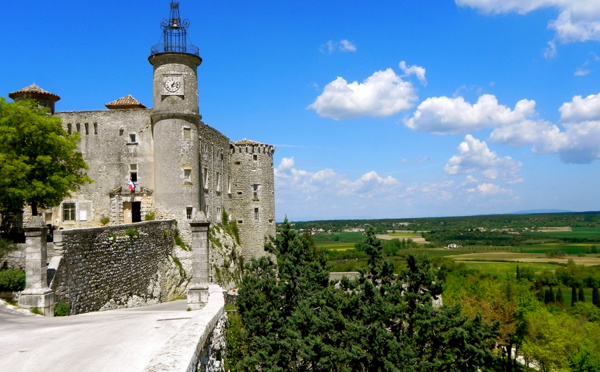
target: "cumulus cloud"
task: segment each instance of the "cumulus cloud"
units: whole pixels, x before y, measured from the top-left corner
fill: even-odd
[[[454,175],[470,175],[477,174],[488,180],[496,180],[505,182],[509,184],[514,184],[523,181],[519,174],[521,169],[522,164],[508,156],[504,157],[500,157],[494,152],[490,150],[485,142],[478,140],[471,135],[466,135],[464,141],[458,146],[459,154],[451,157],[443,169],[447,174]]]
[[[417,131],[428,132],[441,135],[446,134],[462,134],[486,128],[493,128],[522,122],[535,115],[535,101],[525,100],[518,101],[513,110],[499,103],[494,95],[485,94],[480,96],[475,104],[470,104],[462,97],[451,98],[447,97],[434,97],[426,99],[417,108],[412,117],[404,120],[404,124],[409,128]]]
[[[600,94],[598,95],[590,95],[584,98],[581,96],[574,96],[571,102],[564,103],[559,109],[561,116],[561,121],[568,122],[592,120],[600,120]]]
[[[338,42],[330,40],[321,45],[319,49],[321,53],[326,54],[332,54],[335,52],[356,52],[357,48],[353,43],[346,39],[343,39]]]
[[[413,107],[413,103],[417,98],[415,89],[410,82],[405,81],[390,68],[383,71],[378,71],[360,83],[356,81],[349,83],[343,78],[339,77],[325,86],[324,90],[308,108],[316,111],[320,116],[337,120],[367,116],[376,117],[388,117]]]
[[[549,22],[548,28],[555,31],[555,40],[564,43],[569,43],[591,41],[600,41],[600,3],[596,0],[454,0],[458,6],[475,8],[486,14],[499,14],[512,13],[525,14],[543,8],[553,8],[558,10],[559,14],[557,18]],[[556,45],[554,41],[550,41],[545,53],[545,57],[550,58],[556,54]]]

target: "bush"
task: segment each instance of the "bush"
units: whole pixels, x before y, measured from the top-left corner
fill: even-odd
[[[155,211],[150,211],[145,214],[144,219],[146,221],[150,221],[155,220]]]
[[[126,231],[126,235],[130,237],[130,238],[137,237],[139,236],[139,232],[135,229],[131,228],[128,228]]]
[[[108,217],[104,217],[100,219],[100,223],[104,226],[105,226],[110,222],[110,218]]]
[[[66,302],[60,301],[55,305],[54,312],[54,316],[68,316],[70,313],[70,304]]]
[[[25,287],[25,272],[17,269],[7,269],[5,270],[0,270],[0,291],[8,291],[13,292],[22,291]]]

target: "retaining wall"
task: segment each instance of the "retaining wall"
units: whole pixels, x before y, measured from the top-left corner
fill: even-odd
[[[167,301],[172,288],[186,279],[180,275],[178,260],[173,259],[174,252],[173,237],[177,226],[174,220],[161,220],[115,226],[83,229],[62,230],[63,257],[54,277],[52,285],[57,301],[67,301],[71,307],[71,314],[75,314],[120,307],[130,307]]]

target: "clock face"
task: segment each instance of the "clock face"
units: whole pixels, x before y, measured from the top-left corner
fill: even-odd
[[[165,80],[164,85],[165,88],[168,92],[173,93],[177,92],[180,88],[181,86],[181,82],[180,80],[175,78],[170,77]]]

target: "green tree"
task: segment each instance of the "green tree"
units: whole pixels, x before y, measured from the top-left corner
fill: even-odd
[[[561,288],[559,287],[558,287],[556,295],[556,302],[560,304],[564,304],[564,299]]]
[[[383,257],[381,242],[375,238],[374,229],[366,228],[364,246],[369,255],[369,268],[361,271],[359,277],[352,280],[345,278],[338,283],[330,282],[328,269],[321,255],[312,251],[308,241],[297,234],[286,219],[281,226],[278,237],[265,247],[273,256],[253,260],[248,265],[239,293],[237,302],[246,337],[246,347],[237,348],[242,355],[234,365],[240,370],[283,371],[373,371],[490,370],[497,359],[492,352],[497,334],[496,327],[485,324],[479,316],[472,319],[462,316],[459,307],[434,306],[434,302],[441,293],[441,286],[437,283],[427,258],[408,256],[406,268],[398,275],[393,274],[391,264]]]
[[[585,295],[583,287],[579,287],[578,296],[578,301],[581,302],[585,302]]]
[[[33,215],[37,215],[37,209],[56,206],[73,191],[77,190],[82,184],[93,181],[85,174],[87,166],[81,153],[77,152],[78,132],[70,135],[63,129],[60,118],[49,115],[47,109],[40,108],[35,101],[27,100],[10,103],[0,96],[0,209],[10,212],[19,211],[26,205],[31,205]]]
[[[573,307],[577,301],[577,291],[575,285],[572,286],[571,297],[571,306]]]
[[[600,294],[597,285],[594,285],[592,291],[592,304],[598,307],[600,307]]]

